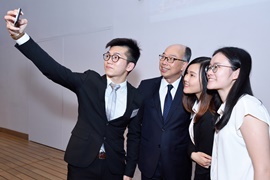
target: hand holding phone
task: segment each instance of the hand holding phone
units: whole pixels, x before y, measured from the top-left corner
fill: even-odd
[[[18,8],[18,13],[16,15],[14,23],[14,26],[17,27],[19,26],[19,23],[18,23],[21,13],[21,8]]]

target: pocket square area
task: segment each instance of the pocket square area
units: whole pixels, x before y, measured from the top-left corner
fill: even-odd
[[[137,109],[133,110],[131,115],[130,118],[132,118],[136,116],[139,110],[140,109]]]

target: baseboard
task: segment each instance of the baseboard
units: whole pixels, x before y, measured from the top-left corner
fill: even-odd
[[[29,140],[29,135],[27,134],[12,130],[0,127],[0,132],[1,132],[11,135],[21,138],[27,140]]]

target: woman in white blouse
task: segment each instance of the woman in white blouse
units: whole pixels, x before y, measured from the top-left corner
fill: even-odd
[[[206,70],[208,79],[207,89],[216,89],[223,103],[219,108],[218,113],[220,116],[215,125],[216,130],[215,132],[211,168],[211,180],[270,180],[270,139],[269,130],[270,118],[268,113],[262,102],[253,96],[249,77],[251,69],[251,57],[248,52],[242,49],[234,47],[225,47],[215,51],[209,65]]]

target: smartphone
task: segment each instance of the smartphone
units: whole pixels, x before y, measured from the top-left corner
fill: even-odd
[[[18,8],[18,13],[17,13],[15,18],[14,25],[16,27],[18,27],[19,24],[18,23],[21,13],[21,8]]]

